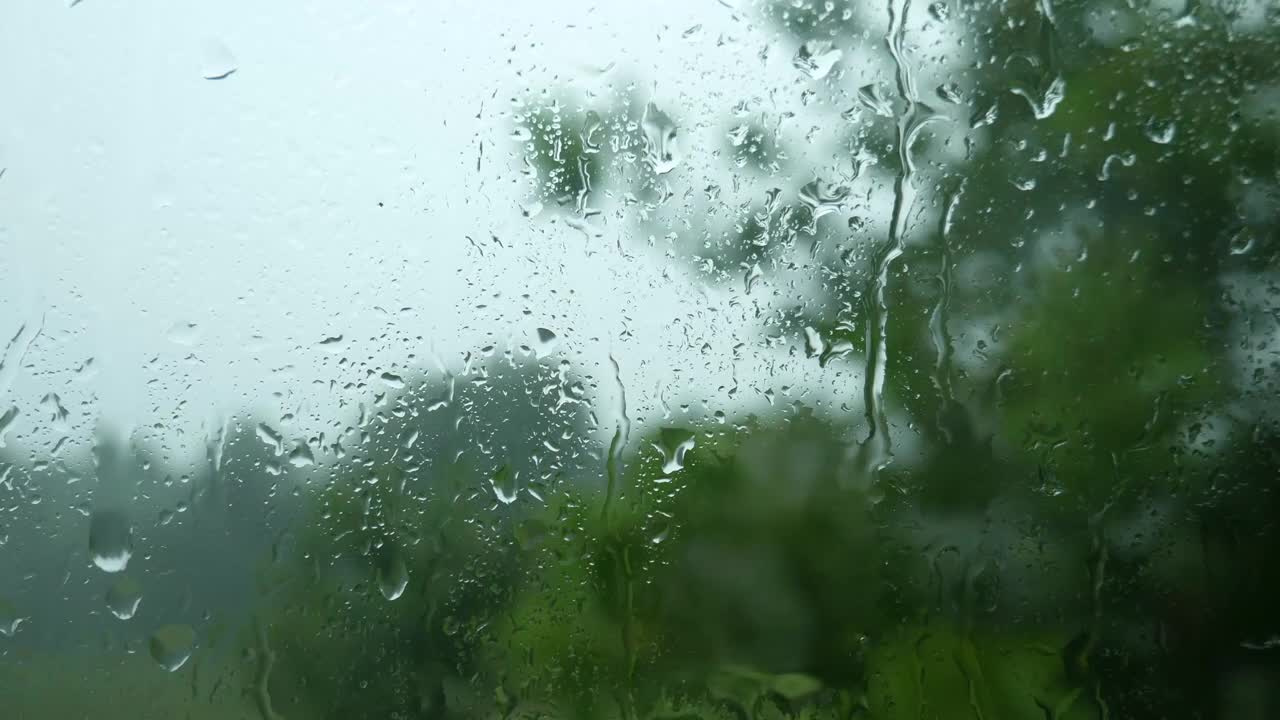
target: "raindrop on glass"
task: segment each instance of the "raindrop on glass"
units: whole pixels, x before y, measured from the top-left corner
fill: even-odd
[[[126,569],[132,553],[132,529],[129,521],[122,512],[108,510],[93,513],[90,522],[89,550],[92,561],[100,569],[109,573],[121,572]]]
[[[221,41],[214,39],[209,39],[204,44],[202,51],[202,64],[201,69],[202,77],[207,80],[223,80],[237,71],[238,65],[234,56],[228,48]]]
[[[686,452],[695,446],[695,437],[691,431],[680,428],[662,428],[659,432],[658,442],[653,445],[663,456],[662,472],[668,475],[683,469]]]
[[[809,40],[802,44],[798,50],[793,60],[793,66],[811,78],[818,79],[825,78],[844,54],[841,50],[833,47],[833,43],[828,40]]]
[[[404,593],[409,581],[408,569],[402,553],[397,547],[392,546],[387,548],[377,568],[376,581],[379,591],[386,600],[393,601],[397,599]]]
[[[149,648],[152,658],[164,669],[169,672],[175,672],[185,664],[193,652],[195,643],[195,632],[189,625],[175,624],[162,627],[153,633],[149,642]]]
[[[130,576],[124,576],[113,582],[106,595],[106,603],[111,614],[122,620],[129,620],[135,615],[142,598],[142,586]]]

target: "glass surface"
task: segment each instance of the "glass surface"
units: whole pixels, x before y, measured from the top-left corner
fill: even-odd
[[[0,9],[0,718],[730,720],[1280,718],[1280,6],[1271,0],[704,0],[689,2],[7,0]]]

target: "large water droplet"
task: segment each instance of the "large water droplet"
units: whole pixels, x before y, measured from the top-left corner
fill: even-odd
[[[182,667],[190,657],[193,651],[196,637],[193,629],[188,625],[175,624],[162,627],[151,636],[149,646],[151,657],[163,668],[169,672],[174,672]]]
[[[1253,248],[1256,243],[1256,236],[1248,229],[1242,229],[1234,234],[1229,241],[1228,247],[1230,255],[1244,255],[1249,253]]]
[[[1051,116],[1065,96],[1066,86],[1065,79],[1058,75],[1050,81],[1041,91],[1031,88],[1015,87],[1011,89],[1012,93],[1022,96],[1027,102],[1036,120],[1042,120]]]
[[[509,465],[505,464],[494,473],[491,479],[491,483],[494,494],[498,501],[504,504],[511,504],[517,499],[519,492],[518,474],[511,469]]]
[[[202,77],[207,80],[220,80],[228,77],[237,71],[238,64],[235,58],[228,48],[221,41],[214,39],[209,39],[204,44],[202,52]]]
[[[808,40],[800,46],[793,60],[793,65],[811,78],[818,79],[826,77],[835,65],[843,56],[842,50],[835,48],[830,40]]]
[[[820,179],[815,179],[802,187],[798,195],[801,202],[810,209],[814,221],[826,215],[838,210],[850,193],[850,189],[846,186],[838,186],[832,185]]]
[[[16,633],[19,627],[26,619],[20,616],[16,607],[10,601],[0,598],[0,637],[13,637]]]
[[[113,583],[106,595],[106,603],[111,613],[117,618],[123,620],[131,619],[135,615],[143,594],[141,585],[131,577],[123,576]]]
[[[120,572],[126,569],[132,553],[132,529],[128,518],[121,512],[109,510],[94,512],[90,521],[89,551],[93,563],[103,571],[111,573]]]
[[[953,104],[961,104],[964,100],[963,93],[958,84],[954,82],[942,84],[937,87],[935,92],[938,97],[945,102]]]
[[[1153,117],[1148,119],[1144,126],[1144,134],[1151,141],[1157,144],[1164,145],[1170,144],[1174,139],[1176,135],[1176,124],[1172,121]]]
[[[858,102],[877,115],[883,117],[893,117],[894,113],[892,103],[885,95],[882,86],[874,83],[862,86],[857,93]]]
[[[681,156],[677,140],[678,128],[668,115],[656,107],[651,101],[646,107],[641,123],[646,145],[646,157],[654,172],[660,175],[672,171],[680,162]]]
[[[683,469],[686,452],[695,446],[695,436],[691,431],[680,428],[662,428],[659,432],[658,442],[652,445],[662,453],[663,459],[662,472],[668,475]]]
[[[558,337],[552,330],[545,328],[537,328],[537,344],[536,353],[537,357],[542,358],[551,354],[554,350],[558,343]]]
[[[288,461],[292,466],[299,468],[311,466],[315,464],[315,457],[310,445],[304,442],[300,442],[289,452]]]
[[[397,548],[393,546],[387,548],[377,568],[376,581],[380,592],[387,601],[394,601],[402,595],[407,587],[409,580],[409,572],[402,552]]]
[[[756,263],[749,267],[744,275],[744,292],[750,295],[756,283],[763,277],[763,271],[759,264]]]
[[[0,415],[0,448],[6,447],[5,435],[11,429],[13,422],[19,414],[18,407],[12,407]]]
[[[811,358],[820,356],[826,351],[826,346],[819,332],[811,326],[804,327],[806,356]]]

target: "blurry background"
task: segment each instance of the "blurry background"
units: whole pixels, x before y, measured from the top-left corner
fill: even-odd
[[[20,0],[0,10],[0,698],[6,717],[377,718],[1270,718],[1280,715],[1280,497],[1280,405],[1280,7],[1267,1],[885,2],[778,0],[675,3],[246,3]]]

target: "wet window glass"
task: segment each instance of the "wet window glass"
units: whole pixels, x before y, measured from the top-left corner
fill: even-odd
[[[3,718],[728,720],[1280,718],[1280,31],[1280,6],[1269,0],[712,0],[697,2],[448,2],[9,0],[0,9],[0,708]]]

